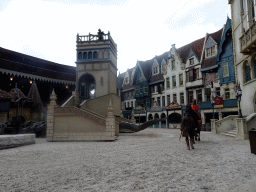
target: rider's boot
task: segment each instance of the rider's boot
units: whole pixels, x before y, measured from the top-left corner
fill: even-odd
[[[190,149],[189,140],[186,140],[187,148],[189,151]]]
[[[194,148],[193,144],[194,140],[193,138],[190,138],[190,144],[192,149],[194,149]]]

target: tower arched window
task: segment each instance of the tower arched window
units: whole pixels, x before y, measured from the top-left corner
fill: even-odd
[[[78,52],[78,59],[82,59],[82,52]]]
[[[87,59],[87,52],[84,52],[83,55],[83,59]]]
[[[98,58],[98,54],[97,51],[94,51],[93,54],[93,58],[96,59]]]
[[[245,82],[247,82],[251,80],[251,71],[250,67],[248,63],[246,63],[245,66]]]
[[[89,52],[88,55],[88,59],[92,59],[92,52]]]

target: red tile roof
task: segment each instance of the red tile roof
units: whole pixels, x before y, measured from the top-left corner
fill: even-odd
[[[200,38],[202,39],[199,39],[178,49],[177,50],[177,51],[179,54],[181,58],[183,63],[185,63],[188,55],[190,51],[191,48],[199,59],[201,58],[202,50],[203,50],[204,42],[205,38]]]
[[[27,98],[22,92],[19,88],[13,88],[9,93],[12,97],[16,99],[23,98]]]
[[[27,98],[36,103],[42,103],[38,89],[36,83],[33,83],[31,86],[31,87],[28,93]]]
[[[210,57],[212,58],[207,58],[203,60],[201,67],[202,69],[214,66],[214,65],[218,65],[217,64],[215,61],[215,58],[217,57]]]
[[[12,97],[10,94],[5,91],[4,91],[0,89],[0,99],[11,99]]]
[[[210,34],[208,34],[208,38],[210,36],[215,40],[217,44],[219,44],[221,40],[221,36],[222,34],[223,28],[218,31]]]

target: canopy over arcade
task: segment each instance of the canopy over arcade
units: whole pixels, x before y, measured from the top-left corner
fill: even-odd
[[[174,102],[170,103],[166,108],[167,114],[167,128],[169,128],[169,124],[170,122],[176,124],[180,123],[181,121],[181,116],[180,114],[175,112],[175,110],[177,111],[182,109],[182,105],[178,105],[180,104]],[[171,110],[172,114],[169,116],[168,114]],[[177,127],[176,125],[175,128]]]

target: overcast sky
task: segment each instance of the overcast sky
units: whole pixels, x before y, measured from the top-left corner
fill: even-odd
[[[75,66],[76,56],[76,33],[81,35],[96,34],[99,28],[106,33],[109,31],[113,39],[117,44],[118,56],[118,69],[122,72],[135,66],[137,60],[148,60],[169,50],[172,44],[176,44],[176,49],[200,38],[204,37],[207,33],[211,33],[216,31],[223,27],[228,15],[230,18],[230,6],[227,0],[0,0],[0,47],[8,49],[62,64]]]

